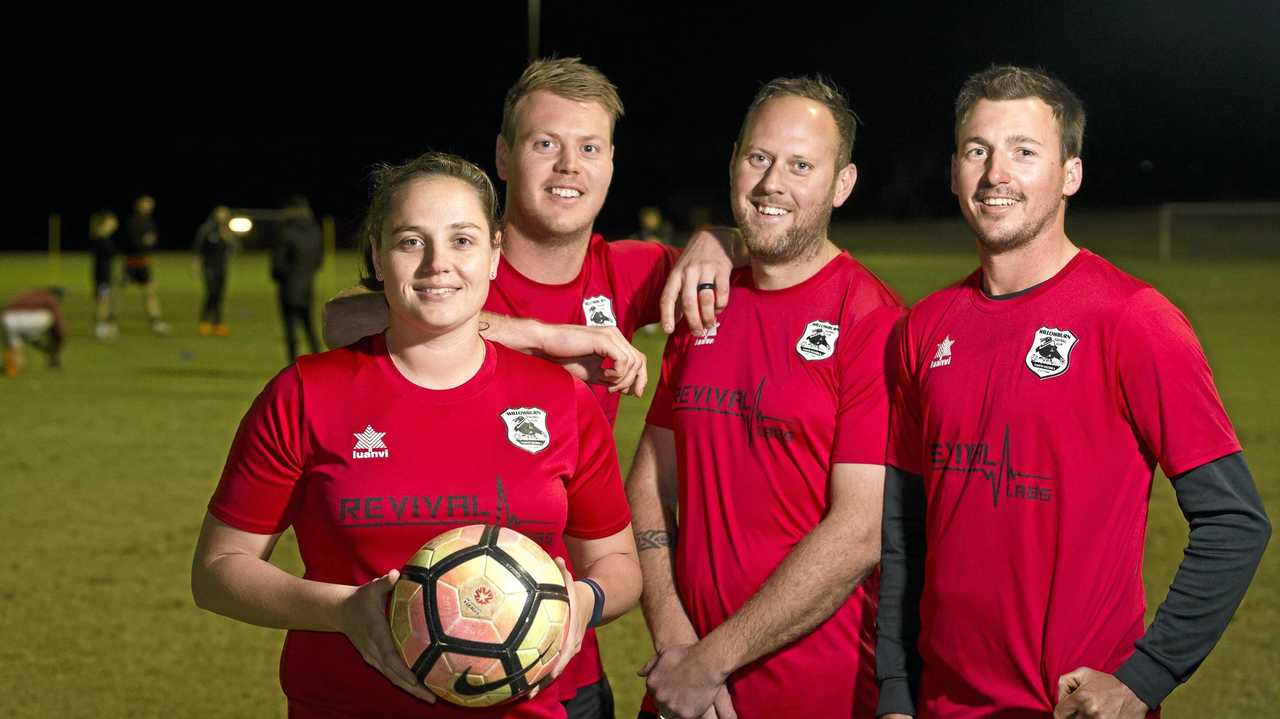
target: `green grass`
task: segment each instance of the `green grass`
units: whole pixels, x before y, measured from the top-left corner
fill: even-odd
[[[149,334],[136,288],[125,297],[121,340],[109,346],[93,340],[86,257],[66,256],[59,277],[71,290],[65,306],[71,331],[62,371],[50,371],[35,361],[18,379],[0,380],[0,567],[0,716],[208,716],[212,717],[285,716],[276,675],[281,632],[250,627],[195,609],[188,590],[190,556],[202,516],[239,419],[263,384],[284,364],[284,349],[263,255],[236,258],[227,306],[231,338],[200,338],[194,331],[199,288],[184,256],[160,256],[156,272],[167,316],[178,331],[170,338]],[[1134,251],[1121,265],[1158,286],[1187,312],[1208,352],[1222,393],[1268,505],[1280,508],[1280,421],[1274,409],[1280,398],[1273,372],[1280,345],[1276,332],[1278,264],[1250,261],[1157,265]],[[1243,606],[1223,640],[1189,685],[1177,690],[1166,706],[1166,717],[1257,716],[1280,703],[1280,682],[1270,674],[1280,618],[1280,575],[1274,553],[1268,556]],[[864,261],[911,301],[965,274],[974,266],[967,240],[957,234],[962,250],[945,254],[871,253]],[[1158,478],[1153,490],[1145,572],[1150,602],[1158,603],[1181,556],[1186,530],[1167,482]],[[635,612],[602,630],[602,646],[622,717],[634,717],[642,686],[634,671],[650,654],[642,619]],[[0,255],[0,298],[50,279],[51,268],[43,255]],[[875,247],[916,247],[884,232],[927,239],[938,227],[904,225],[856,227],[844,234]],[[616,434],[626,470],[648,402],[624,400]],[[273,560],[292,572],[301,570],[295,545],[286,534]],[[640,333],[636,339],[655,365],[663,338]],[[326,292],[341,283],[332,275],[322,275]],[[355,263],[346,256],[337,265],[343,271]]]

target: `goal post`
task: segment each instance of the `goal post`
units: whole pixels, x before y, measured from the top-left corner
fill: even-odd
[[[1160,205],[1158,211],[1158,260],[1166,263],[1172,261],[1176,218],[1189,216],[1210,217],[1249,217],[1258,218],[1269,215],[1276,217],[1277,226],[1280,226],[1280,202],[1174,202]]]

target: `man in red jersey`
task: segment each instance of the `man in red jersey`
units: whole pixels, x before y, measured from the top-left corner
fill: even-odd
[[[624,108],[615,87],[600,71],[573,57],[532,62],[506,94],[501,131],[496,140],[496,161],[499,177],[507,182],[501,258],[485,304],[484,337],[523,351],[538,351],[555,357],[604,356],[614,363],[602,376],[607,383],[590,385],[611,424],[615,420],[621,391],[642,394],[647,377],[644,355],[629,344],[636,328],[659,320],[660,297],[668,297],[668,309],[681,296],[691,312],[715,320],[715,302],[724,307],[731,264],[715,235],[703,232],[692,242],[675,271],[677,252],[673,248],[641,241],[607,242],[591,228],[604,203],[613,173],[613,129]],[[387,327],[387,308],[382,294],[359,290],[326,305],[325,342],[332,347],[348,345]],[[559,683],[574,682],[583,689],[568,707],[571,718],[613,715],[612,695],[601,669],[595,633],[592,629]],[[716,292],[694,290],[698,284],[716,286]],[[728,245],[737,233],[722,233]]]
[[[1158,714],[1158,704],[1204,660],[1241,601],[1270,535],[1270,525],[1188,319],[1154,289],[1071,242],[1064,231],[1066,200],[1081,188],[1084,110],[1067,86],[1035,69],[993,67],[968,79],[956,103],[956,150],[952,160],[952,189],[977,240],[981,268],[961,282],[927,297],[914,307],[902,333],[886,481],[877,674],[881,682],[880,715],[895,717],[1139,717]],[[1145,631],[1142,562],[1148,498],[1156,462],[1171,480],[1190,529],[1189,545],[1168,596]]]
[[[627,484],[644,577],[642,604],[657,654],[645,668],[650,695],[641,716],[685,717],[870,716],[877,700],[873,669],[875,583],[889,394],[883,363],[890,333],[903,310],[893,292],[827,238],[831,212],[849,197],[857,177],[851,158],[855,120],[842,93],[820,78],[782,78],[764,85],[747,111],[730,163],[732,207],[752,264],[732,274],[733,299],[714,327],[697,333],[682,324],[666,346],[661,379]]]
[[[663,319],[668,328],[674,325],[671,308],[680,300],[687,311],[710,324],[727,301],[731,261],[720,241],[732,248],[737,234],[702,232],[694,237],[683,257],[674,247],[631,240],[609,242],[592,230],[613,178],[613,129],[624,108],[614,85],[597,69],[572,58],[533,61],[506,94],[501,131],[495,143],[498,177],[507,182],[501,262],[485,308],[486,337],[517,349],[561,357],[596,355],[613,360],[615,368],[602,374],[607,383],[591,385],[611,423],[615,420],[621,391],[641,395],[647,380],[644,355],[629,344],[637,328]],[[329,347],[342,346],[386,327],[386,308],[379,294],[361,293],[332,302],[326,307],[325,338]]]

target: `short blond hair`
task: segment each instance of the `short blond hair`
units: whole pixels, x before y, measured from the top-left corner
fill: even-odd
[[[955,132],[957,136],[980,100],[1000,101],[1038,98],[1050,107],[1060,132],[1061,161],[1081,156],[1086,120],[1085,110],[1079,98],[1061,81],[1039,68],[1030,68],[1008,65],[993,65],[968,78],[957,97],[955,105]]]
[[[582,102],[597,102],[610,114],[610,131],[611,135],[618,119],[624,115],[624,108],[616,88],[600,70],[583,62],[578,57],[538,59],[530,63],[513,86],[508,90],[504,102],[501,135],[508,148],[513,147],[515,140],[515,109],[520,100],[536,91],[546,91],[565,99]]]

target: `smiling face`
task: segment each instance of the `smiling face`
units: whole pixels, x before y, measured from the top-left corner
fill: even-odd
[[[803,257],[816,250],[827,234],[832,209],[844,204],[856,181],[856,169],[853,164],[837,167],[839,140],[838,130],[830,111],[820,103],[797,96],[783,96],[767,101],[754,111],[735,151],[730,169],[732,207],[735,219],[754,261],[770,265],[782,265]]]
[[[1039,238],[1065,235],[1065,198],[1079,190],[1082,177],[1081,158],[1062,159],[1060,130],[1051,108],[1039,98],[1029,97],[1015,100],[979,100],[957,134],[957,151],[952,160],[952,190],[957,196],[962,213],[977,237],[984,253],[999,254],[1024,246]]]
[[[596,102],[571,100],[546,91],[535,91],[521,99],[516,106],[514,139],[510,148],[501,136],[497,139],[496,161],[499,177],[508,182],[506,220],[526,236],[553,241],[557,239],[576,239],[589,232],[604,203],[613,173],[612,117],[603,105]]]
[[[457,330],[472,332],[487,297],[490,277],[496,270],[499,255],[492,243],[489,224],[476,190],[462,180],[438,175],[413,180],[395,192],[380,232],[378,246],[372,250],[375,268],[383,284],[393,326],[437,336]]]

